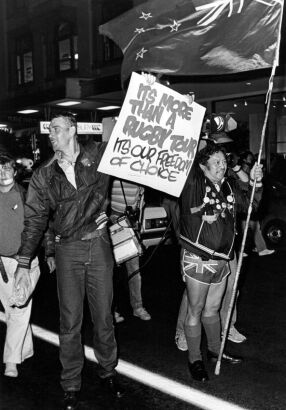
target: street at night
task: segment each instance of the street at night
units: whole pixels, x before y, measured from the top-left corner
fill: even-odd
[[[282,0],[0,0],[0,410],[286,410],[286,65],[286,11]]]
[[[282,250],[268,256],[260,257],[256,254],[251,254],[248,258],[244,258],[240,279],[239,315],[236,327],[249,338],[242,344],[227,343],[226,348],[228,352],[243,356],[245,360],[242,364],[234,366],[222,362],[220,376],[214,375],[214,364],[207,364],[210,380],[205,383],[193,381],[188,371],[187,362],[187,353],[178,350],[174,342],[176,319],[183,287],[179,271],[179,256],[177,247],[170,245],[160,247],[142,273],[143,281],[143,296],[146,307],[152,316],[152,321],[144,322],[132,316],[125,281],[120,279],[118,300],[121,314],[125,317],[125,321],[116,325],[116,330],[120,357],[118,370],[122,384],[126,390],[126,396],[119,400],[113,400],[102,391],[96,372],[96,364],[90,360],[86,360],[83,376],[83,385],[80,401],[80,409],[203,409],[221,409],[284,410],[286,401],[285,384],[286,365],[285,360],[285,312],[286,290],[285,263],[286,253]],[[43,265],[42,274],[34,297],[32,319],[35,333],[40,334],[41,338],[34,336],[35,356],[19,366],[19,377],[15,379],[4,377],[1,371],[0,382],[1,391],[0,404],[1,410],[42,409],[51,410],[60,408],[62,393],[59,383],[60,365],[58,358],[58,346],[42,339],[50,339],[53,343],[57,343],[57,337],[52,335],[58,332],[58,314],[55,274],[49,274]],[[90,346],[91,336],[91,323],[87,314],[83,329],[83,341],[86,346]],[[3,347],[5,326],[2,322],[1,327],[1,346]],[[124,274],[120,268],[116,273],[117,278]],[[92,351],[88,348],[87,356],[93,358]],[[50,331],[41,335],[41,328]],[[145,259],[151,254],[151,247],[146,254]]]

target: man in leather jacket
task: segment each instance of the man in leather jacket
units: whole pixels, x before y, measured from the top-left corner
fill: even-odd
[[[111,309],[113,294],[113,257],[106,225],[107,219],[105,214],[110,177],[97,171],[98,166],[105,149],[106,143],[91,142],[88,146],[82,146],[77,139],[77,125],[73,115],[61,114],[51,119],[49,136],[55,155],[49,162],[36,169],[30,181],[25,208],[25,225],[22,237],[22,242],[19,252],[19,262],[16,274],[16,287],[24,286],[30,262],[46,228],[50,217],[52,217],[55,236],[55,252],[60,313],[60,360],[62,365],[61,384],[64,391],[64,409],[75,409],[78,404],[78,394],[81,388],[81,374],[84,360],[81,342],[81,330],[83,315],[83,300],[86,292],[93,323],[93,348],[99,364],[99,375],[105,389],[118,398],[124,393],[116,381],[117,347],[114,335],[113,320]]]

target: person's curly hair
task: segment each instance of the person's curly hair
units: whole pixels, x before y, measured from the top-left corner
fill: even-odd
[[[224,147],[222,145],[213,143],[212,142],[208,142],[206,146],[201,150],[197,153],[196,160],[198,164],[206,165],[207,162],[210,157],[214,154],[218,152],[222,152],[226,158],[226,151]]]

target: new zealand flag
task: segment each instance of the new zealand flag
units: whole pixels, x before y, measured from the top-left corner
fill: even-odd
[[[283,8],[283,0],[149,0],[99,27],[100,33],[112,39],[121,49],[124,55],[122,66],[122,83],[128,78],[132,71],[145,71],[173,75],[205,75],[228,74],[271,67],[275,59]]]

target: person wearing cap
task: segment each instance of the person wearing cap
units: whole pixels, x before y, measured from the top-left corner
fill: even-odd
[[[184,326],[188,349],[189,369],[193,379],[200,381],[209,380],[202,358],[201,347],[201,326],[203,325],[207,338],[208,351],[207,356],[209,360],[216,361],[218,357],[221,343],[221,327],[219,311],[226,286],[226,279],[230,272],[229,263],[234,257],[234,246],[236,215],[237,211],[248,208],[251,191],[251,187],[247,190],[242,190],[236,180],[227,176],[227,162],[225,150],[220,144],[209,143],[197,153],[195,162],[188,177],[181,196],[180,221],[181,267],[183,279],[185,283],[188,303],[187,315]],[[262,166],[255,164],[251,171],[251,178],[256,178],[257,182],[253,205],[256,208],[261,196]],[[231,364],[241,363],[242,359],[224,352],[221,359]]]

